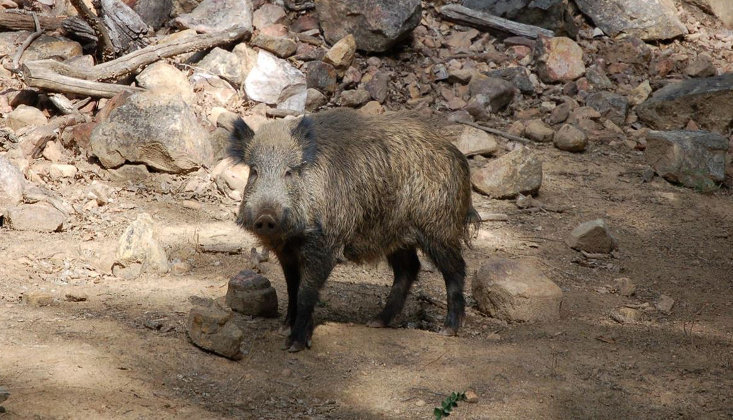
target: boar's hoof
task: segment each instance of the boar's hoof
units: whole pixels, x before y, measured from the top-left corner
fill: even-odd
[[[387,326],[381,319],[375,318],[367,323],[366,326],[372,328],[384,328]]]
[[[308,340],[306,344],[299,342],[293,342],[291,346],[287,349],[288,352],[293,353],[298,352],[307,348],[310,348],[312,343],[311,344],[311,340]]]
[[[440,335],[447,336],[456,336],[457,334],[457,330],[454,328],[446,326],[444,326],[439,332]]]
[[[291,329],[290,325],[283,325],[279,328],[278,333],[278,334],[284,337],[289,337],[291,333]]]

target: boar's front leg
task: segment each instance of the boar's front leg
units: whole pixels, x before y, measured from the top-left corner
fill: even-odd
[[[297,296],[297,311],[294,324],[289,337],[285,342],[289,352],[297,352],[305,348],[310,347],[313,329],[313,312],[319,296],[319,291],[330,274],[335,264],[333,254],[320,235],[315,235],[306,239],[300,250],[300,254],[298,260],[300,268],[300,285]]]
[[[281,251],[277,252],[277,256],[282,268],[287,285],[288,299],[288,304],[286,316],[281,329],[281,333],[285,336],[289,336],[291,332],[295,322],[297,310],[297,301],[300,282],[300,269],[298,259],[298,252],[295,246],[286,246]]]

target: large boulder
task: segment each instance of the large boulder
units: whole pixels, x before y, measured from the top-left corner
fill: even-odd
[[[714,189],[716,183],[724,182],[725,176],[726,154],[729,147],[728,139],[718,134],[702,131],[650,131],[647,135],[647,145],[645,151],[646,160],[659,175],[670,181],[705,191]]]
[[[675,130],[684,128],[690,119],[694,120],[700,128],[720,133],[725,133],[733,122],[733,73],[726,74],[710,78],[692,79],[670,84],[657,91],[649,98],[636,108],[636,112],[641,120],[657,130]]]
[[[522,147],[491,161],[484,167],[474,171],[471,176],[473,186],[480,192],[494,198],[513,198],[520,194],[536,194],[542,184],[542,163],[529,149]]]
[[[534,265],[526,261],[509,260],[500,258],[491,258],[481,266],[472,282],[472,294],[480,310],[490,316],[510,322],[517,322],[555,320],[559,318],[559,311],[562,299],[562,291],[555,283],[550,280]]]
[[[331,45],[349,34],[353,34],[358,49],[369,52],[383,52],[389,49],[406,36],[419,24],[422,10],[420,0],[315,0],[316,10],[326,39]]]
[[[707,12],[714,14],[717,17],[729,28],[733,29],[733,2],[729,0],[687,0],[697,5]]]
[[[576,0],[575,2],[582,12],[593,20],[594,24],[609,36],[614,37],[621,33],[638,37],[646,41],[670,39],[689,33],[677,16],[677,11],[672,0],[647,0],[643,1],[633,0]]]
[[[307,93],[307,84],[305,75],[287,61],[276,57],[270,53],[262,50],[258,52],[257,64],[249,73],[245,81],[245,90],[249,99],[270,104],[276,104],[278,109],[287,109],[302,113],[305,108]]]
[[[187,172],[212,163],[212,149],[208,139],[208,133],[199,123],[193,109],[180,98],[173,96],[159,96],[154,91],[138,93],[132,96],[122,105],[112,111],[107,120],[99,124],[92,132],[90,143],[92,152],[106,168],[115,168],[127,162],[142,163],[161,171],[176,173]]]

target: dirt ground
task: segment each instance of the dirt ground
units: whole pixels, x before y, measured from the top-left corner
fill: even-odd
[[[392,276],[385,263],[374,266],[342,265],[332,274],[316,311],[317,325],[312,350],[291,354],[280,350],[279,319],[239,319],[246,334],[243,360],[232,361],[201,351],[188,341],[184,327],[192,296],[218,297],[224,295],[228,279],[248,264],[248,256],[200,252],[185,246],[169,246],[169,254],[191,264],[188,272],[128,280],[113,277],[107,270],[121,232],[140,212],[149,212],[160,226],[205,224],[220,219],[232,224],[236,203],[212,198],[199,200],[203,206],[184,205],[187,194],[177,192],[188,178],[160,175],[148,186],[117,185],[114,203],[76,215],[65,233],[43,234],[0,229],[0,384],[12,393],[0,418],[429,418],[441,401],[453,391],[475,390],[480,400],[474,404],[460,402],[452,418],[732,418],[733,412],[733,202],[729,190],[705,196],[658,179],[642,183],[643,157],[637,152],[596,144],[583,154],[569,154],[548,146],[532,145],[544,162],[545,176],[539,199],[566,210],[525,212],[510,201],[490,200],[475,193],[474,204],[480,210],[509,215],[509,221],[483,223],[473,248],[464,252],[472,275],[487,256],[533,260],[565,292],[559,322],[510,325],[485,317],[473,308],[459,337],[447,338],[436,333],[444,315],[444,288],[438,272],[423,271],[398,322],[400,328],[376,330],[363,326],[385,300]],[[588,260],[562,242],[578,222],[604,217],[621,244],[614,259]],[[97,176],[85,171],[83,179],[48,185],[74,204],[84,204],[84,189]],[[640,323],[618,324],[608,314],[617,307],[649,304]],[[277,290],[282,314],[287,297],[284,280],[276,260],[261,265]],[[629,277],[638,286],[635,296],[625,297],[608,292],[617,277]],[[676,300],[669,315],[654,309],[654,303],[663,294]],[[49,293],[56,301],[47,307],[25,302],[35,293]],[[89,296],[85,302],[67,302],[65,295]],[[472,306],[469,277],[466,294]]]

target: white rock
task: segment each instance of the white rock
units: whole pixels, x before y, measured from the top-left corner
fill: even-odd
[[[265,51],[259,51],[257,63],[245,80],[245,91],[250,99],[269,104],[278,104],[276,108],[304,112],[307,94],[306,79],[303,73],[291,65],[288,61],[280,59]]]
[[[113,271],[115,275],[127,278],[134,278],[145,272],[149,272],[161,274],[169,271],[169,264],[164,248],[158,240],[153,221],[150,215],[142,212],[128,227],[119,239]]]
[[[4,213],[7,208],[12,207],[20,203],[23,197],[24,186],[25,180],[20,170],[4,157],[0,155],[0,214]]]

